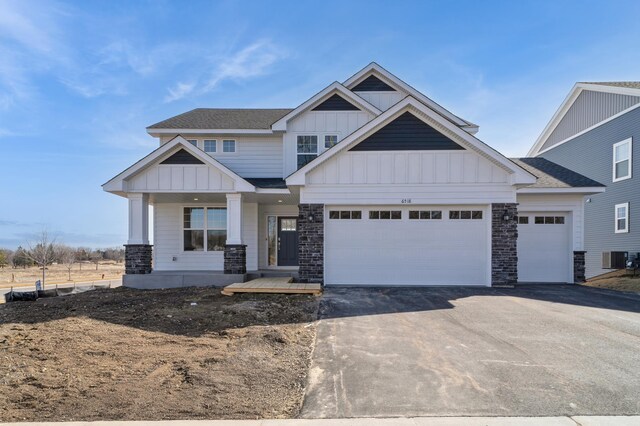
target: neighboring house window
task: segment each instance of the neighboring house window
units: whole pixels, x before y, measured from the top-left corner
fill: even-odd
[[[214,153],[217,151],[217,147],[216,140],[204,140],[204,151],[208,153]]]
[[[324,138],[324,145],[327,150],[337,144],[338,140],[338,139],[337,135],[325,135]]]
[[[236,152],[236,141],[234,140],[223,140],[223,152],[226,153],[232,153]]]
[[[317,157],[318,151],[318,137],[315,135],[298,135],[297,138],[297,168],[299,169]]]
[[[190,140],[186,140],[194,146],[197,147],[197,140],[193,139],[188,139]]]
[[[226,243],[226,208],[222,207],[211,208],[195,207],[185,207],[183,213],[183,245],[184,251],[223,251]]]
[[[619,204],[615,205],[615,233],[627,233],[629,226],[629,203]]]
[[[632,140],[631,138],[613,145],[613,182],[614,182],[630,178],[632,171]]]

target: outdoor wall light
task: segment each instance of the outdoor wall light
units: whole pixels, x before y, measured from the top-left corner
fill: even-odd
[[[504,221],[509,221],[511,218],[507,210],[505,210],[502,217]]]
[[[314,221],[314,217],[313,214],[310,214],[308,218],[309,221],[312,222]]]

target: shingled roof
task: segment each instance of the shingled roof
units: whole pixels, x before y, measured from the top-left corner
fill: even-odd
[[[254,129],[259,130],[266,129],[270,129],[272,124],[293,110],[291,109],[230,109],[208,108],[198,108],[162,121],[147,127],[147,129]]]
[[[616,82],[581,82],[584,84],[605,85],[605,86],[620,87],[627,88],[640,89],[640,81],[618,81]]]
[[[516,158],[510,159],[514,162],[538,178],[536,183],[526,188],[569,188],[592,187],[603,187],[606,186],[585,176],[568,169],[541,157],[529,157],[525,158]]]

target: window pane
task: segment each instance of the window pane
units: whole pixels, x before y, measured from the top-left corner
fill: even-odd
[[[544,217],[538,216],[536,216],[534,222],[536,224],[544,224]]]
[[[280,227],[281,231],[296,231],[297,219],[281,219],[281,223]]]
[[[317,140],[317,136],[313,135],[309,135],[305,136],[297,136],[297,153],[312,153],[316,154],[318,151]]]
[[[430,219],[430,212],[428,211],[420,211],[420,219]]]
[[[204,229],[204,208],[184,208],[184,228],[189,229]]]
[[[336,144],[337,144],[337,135],[325,135],[324,140],[325,144],[325,148],[330,148]]]
[[[626,207],[618,207],[617,209],[617,213],[616,215],[618,218],[627,216],[626,215]]]
[[[431,219],[442,219],[442,211],[431,211]]]
[[[463,219],[471,219],[471,211],[461,211],[460,214],[460,218]]]
[[[226,208],[207,208],[207,229],[226,229],[227,213]]]
[[[555,224],[564,224],[565,222],[565,218],[563,217],[555,217]]]
[[[207,251],[223,251],[226,243],[226,230],[207,230]]]
[[[215,140],[204,140],[204,151],[207,152],[216,152],[216,148],[217,148]]]
[[[482,219],[482,211],[472,211],[472,219]]]
[[[277,263],[277,256],[276,252],[277,248],[277,220],[276,216],[268,216],[268,264],[271,266],[275,266]]]
[[[352,211],[351,214],[351,218],[354,219],[361,219],[362,215],[362,212],[360,211]]]
[[[330,211],[329,218],[332,219],[339,219],[340,215],[340,212],[338,211]]]
[[[316,155],[310,155],[306,154],[308,155],[298,155],[298,163],[297,165],[298,169],[299,169],[311,161],[316,158]]]
[[[223,140],[223,152],[235,152],[236,148],[235,143],[236,143],[235,140]]]
[[[192,145],[197,147],[197,140],[196,140],[191,139],[187,141],[192,144]]]
[[[420,212],[418,211],[409,211],[409,219],[419,219],[420,215]]]
[[[380,215],[380,212],[378,211],[370,211],[369,214],[369,219],[379,219]]]
[[[519,216],[518,219],[518,223],[521,224],[528,224],[529,222],[529,217],[527,216]]]
[[[391,218],[394,219],[401,219],[401,211],[392,211],[391,214]]]
[[[625,177],[629,175],[629,160],[625,160],[615,164],[615,179]]]
[[[545,217],[544,219],[544,223],[547,224],[554,224],[554,217]]]
[[[629,143],[624,143],[626,144],[622,144],[615,147],[615,160],[616,162],[629,159]]]
[[[626,229],[626,219],[622,218],[624,219],[618,219],[617,222],[617,230],[622,230]]]
[[[458,211],[450,211],[449,214],[449,219],[459,219],[460,217],[460,212]]]
[[[391,217],[391,212],[389,211],[380,211],[380,219],[390,219]]]
[[[184,251],[204,251],[204,230],[184,230]]]
[[[343,219],[350,219],[351,217],[351,212],[349,211],[341,211],[340,214],[340,218]]]

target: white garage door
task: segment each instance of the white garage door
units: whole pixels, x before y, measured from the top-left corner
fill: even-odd
[[[325,283],[331,285],[490,285],[489,263],[489,218],[487,206],[423,206],[397,207],[327,206],[325,213]]]
[[[565,213],[550,213],[544,212],[528,213],[519,213],[518,238],[518,282],[534,282],[561,283],[572,282],[572,270],[571,231],[570,217]]]

